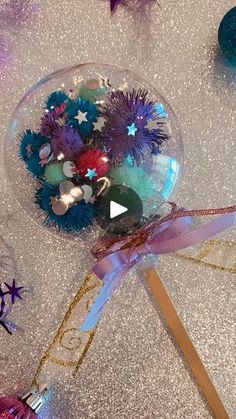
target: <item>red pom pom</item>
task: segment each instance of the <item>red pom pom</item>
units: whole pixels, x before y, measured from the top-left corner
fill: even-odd
[[[108,158],[106,153],[97,148],[90,148],[78,155],[76,162],[76,166],[79,174],[82,178],[88,178],[93,181],[96,181],[100,177],[104,176],[108,172],[110,167]],[[91,175],[91,170],[93,172]]]

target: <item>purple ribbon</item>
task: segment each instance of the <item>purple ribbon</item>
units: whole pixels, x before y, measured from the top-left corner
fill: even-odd
[[[82,330],[87,331],[93,329],[97,324],[100,319],[102,311],[106,303],[115,290],[124,274],[145,256],[150,255],[159,255],[174,252],[192,246],[208,239],[228,229],[236,224],[236,206],[218,209],[196,210],[189,211],[181,209],[177,210],[175,205],[172,203],[172,212],[160,221],[152,221],[130,236],[120,239],[103,239],[95,245],[92,252],[96,258],[102,258],[94,265],[93,270],[94,274],[99,278],[105,282],[100,293],[85,320],[82,326]],[[196,228],[192,228],[194,217],[201,215],[215,215],[221,214],[219,217]]]

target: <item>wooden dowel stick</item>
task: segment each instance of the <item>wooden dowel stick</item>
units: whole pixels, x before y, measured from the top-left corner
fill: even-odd
[[[186,330],[183,325],[173,304],[166,290],[158,273],[154,267],[152,267],[147,269],[141,270],[151,291],[153,296],[158,304],[164,317],[184,355],[200,388],[204,395],[216,419],[229,419],[229,416],[212,382]]]

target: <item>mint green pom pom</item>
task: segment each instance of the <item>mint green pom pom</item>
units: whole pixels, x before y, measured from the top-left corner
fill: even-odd
[[[44,175],[46,179],[51,185],[56,186],[60,184],[63,181],[67,179],[63,172],[63,162],[59,162],[55,161],[57,162],[52,162],[47,165],[45,169]]]
[[[105,94],[106,90],[107,89],[103,88],[105,87],[94,90],[89,90],[85,85],[81,87],[79,92],[79,96],[84,99],[87,100],[92,103],[95,103],[101,95]]]
[[[149,199],[154,196],[156,190],[155,185],[148,173],[141,168],[137,166],[130,166],[123,164],[124,165],[117,166],[111,170],[109,174],[114,178],[113,184],[118,185],[123,185],[123,184],[132,189],[138,194],[140,198],[144,203]]]

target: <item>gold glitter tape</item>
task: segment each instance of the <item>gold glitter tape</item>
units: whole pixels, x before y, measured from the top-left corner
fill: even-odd
[[[158,304],[164,317],[185,357],[201,390],[205,397],[216,419],[229,419],[229,416],[207,372],[202,361],[195,348],[170,298],[159,275],[153,266],[149,269],[141,270],[151,291],[153,296]]]
[[[208,266],[215,269],[221,270],[235,274],[236,272],[236,242],[231,242],[219,240],[212,240],[200,246],[200,249],[191,248],[184,252],[177,252],[176,255],[181,258],[200,264]]]
[[[102,285],[102,281],[96,278],[94,274],[90,273],[85,279],[77,294],[70,305],[56,334],[50,343],[40,362],[34,377],[32,385],[38,385],[42,382],[55,381],[57,374],[60,374],[60,370],[54,368],[54,366],[73,369],[72,374],[75,375],[83,361],[96,333],[96,328],[88,332],[84,332],[80,331],[80,326],[89,310],[91,305],[97,296]]]

